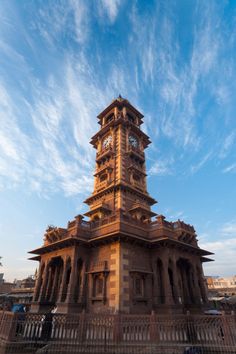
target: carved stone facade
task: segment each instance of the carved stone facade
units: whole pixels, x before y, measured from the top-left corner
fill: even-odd
[[[168,222],[162,214],[157,216],[150,208],[156,201],[147,193],[145,159],[145,150],[150,143],[149,137],[141,130],[143,115],[134,108],[129,101],[118,96],[98,117],[101,128],[92,138],[91,143],[96,150],[96,170],[94,176],[94,192],[85,202],[89,206],[89,210],[85,215],[90,219],[86,222],[80,214],[64,228],[50,227],[46,231],[43,246],[30,252],[37,255],[32,258],[40,262],[39,272],[32,305],[32,312],[44,311],[57,304],[59,312],[67,313],[85,310],[90,313],[150,313],[154,310],[164,312],[172,310],[178,312],[191,308],[200,309],[207,301],[206,287],[201,263],[209,260],[206,256],[212,254],[199,248],[194,228],[182,221]]]

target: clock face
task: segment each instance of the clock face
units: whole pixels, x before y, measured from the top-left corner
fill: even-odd
[[[112,136],[110,135],[106,137],[103,141],[103,146],[102,144],[103,148],[108,148],[109,146],[112,142]]]
[[[138,147],[138,142],[137,138],[132,135],[129,135],[129,139],[128,137],[129,141],[129,144],[136,148]]]

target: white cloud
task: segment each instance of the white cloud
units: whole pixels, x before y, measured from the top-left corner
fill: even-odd
[[[15,89],[8,93],[3,83],[0,87],[0,184],[1,188],[14,188],[25,183],[32,190],[45,197],[57,191],[61,191],[66,195],[75,195],[79,193],[88,195],[92,191],[95,150],[89,144],[90,137],[97,131],[97,115],[111,100],[118,88],[125,89],[125,77],[123,72],[114,64],[108,78],[108,84],[105,89],[101,85],[99,78],[82,54],[77,57],[68,56],[61,68],[60,76],[50,74],[45,83],[40,83],[31,76],[30,78],[33,101],[28,100]],[[21,126],[23,113],[27,118],[27,134],[23,131]],[[12,100],[12,95],[21,97],[21,110]]]
[[[221,230],[220,230],[223,235],[224,236],[228,237],[229,236],[235,236],[236,239],[236,221],[232,221],[227,223],[226,223],[222,226]]]
[[[219,154],[220,159],[221,158],[225,158],[230,151],[232,147],[236,140],[236,135],[234,131],[233,131],[226,137],[222,145],[221,150]]]
[[[3,83],[0,83],[0,176],[7,177],[8,175],[16,182],[19,178],[18,174],[22,175],[21,174],[20,170],[27,165],[26,157],[29,151],[30,143],[30,139],[24,134],[20,128],[16,116],[17,108],[14,102],[9,95]]]
[[[205,272],[206,275],[214,275],[227,276],[235,274],[236,264],[235,256],[236,252],[236,238],[228,238],[230,239],[225,239],[209,242],[200,243],[200,247],[216,254],[209,257],[214,259],[216,261],[204,264]]]
[[[160,159],[154,162],[154,164],[153,164],[148,172],[148,175],[157,175],[162,176],[169,175],[173,174],[172,166],[173,164],[173,160],[171,157],[168,161],[168,159],[164,159],[162,160]]]
[[[223,170],[222,172],[225,173],[231,173],[232,171],[232,173],[236,172],[236,163],[234,163],[230,165],[224,169]]]
[[[235,257],[236,251],[236,220],[231,221],[223,224],[215,233],[219,238],[211,242],[211,235],[207,234],[200,238],[199,243],[200,247],[214,253],[214,256],[210,256],[211,259],[212,257],[215,261],[208,264],[208,263],[204,266],[207,275],[218,275],[222,276],[234,274],[234,270],[236,267],[236,261]]]
[[[38,17],[34,17],[31,25],[33,29],[40,33],[40,34],[49,45],[55,48],[59,43],[61,38],[64,38],[65,34],[71,39],[71,38],[80,44],[84,44],[88,37],[89,31],[89,14],[90,8],[89,3],[82,0],[69,0],[65,2],[59,2],[50,4],[46,4],[42,3],[38,10]]]
[[[155,33],[156,35],[156,27],[155,22],[153,18],[140,15],[137,10],[136,5],[132,5],[132,10],[130,15],[130,19],[132,26],[132,31],[129,37],[130,45],[137,54],[137,56],[140,60],[143,77],[144,82],[153,85],[157,67],[157,43]],[[137,76],[137,70],[136,73]]]
[[[111,23],[113,23],[115,20],[117,16],[119,8],[121,1],[122,0],[100,0],[98,7],[101,4],[102,7],[104,12],[106,13]]]
[[[208,153],[204,156],[203,157],[196,165],[192,165],[190,169],[191,174],[193,174],[200,170],[206,163],[210,158],[212,155],[212,153],[210,152]]]
[[[80,43],[84,43],[87,38],[89,30],[89,24],[88,9],[85,2],[82,0],[70,0],[69,3],[70,4],[73,11],[74,23],[74,29],[76,36],[76,40]]]
[[[231,93],[229,89],[225,84],[221,82],[221,85],[216,85],[215,91],[216,99],[217,103],[225,107],[225,105],[229,104],[230,96],[231,98]]]

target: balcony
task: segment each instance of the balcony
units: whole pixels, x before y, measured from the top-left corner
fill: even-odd
[[[98,176],[102,174],[103,173],[108,172],[112,172],[113,168],[113,165],[109,163],[110,164],[103,164],[97,167],[95,172],[94,176]]]
[[[142,191],[144,190],[144,184],[142,182],[133,180],[132,185],[134,187]]]
[[[90,267],[89,273],[106,272],[108,271],[108,262],[106,261],[98,261],[100,262],[93,263]]]
[[[173,222],[173,229],[174,227],[175,231],[178,231],[185,232],[193,234],[195,233],[195,230],[193,226],[185,223],[183,221],[177,220],[179,221]]]
[[[96,192],[98,192],[103,189],[107,187],[109,185],[108,180],[104,180],[106,181],[99,182],[97,186],[96,187]]]
[[[130,145],[129,144],[127,153],[131,156],[133,156],[137,158],[142,162],[146,161],[145,160],[145,157],[144,152],[142,152],[139,148],[135,148],[135,147]]]
[[[132,163],[128,166],[128,170],[132,170],[136,172],[140,173],[145,176],[147,176],[147,175],[144,171],[143,167],[138,164]]]
[[[156,221],[152,222],[151,225],[150,234],[153,239],[153,237],[162,236],[167,236],[171,238],[173,238],[182,242],[194,245],[196,244],[196,236],[194,227],[179,220],[175,222],[170,222],[166,221],[164,216],[160,215],[158,215]]]
[[[96,157],[96,162],[98,162],[109,157],[113,156],[114,154],[114,150],[112,145],[109,146],[103,149],[99,152],[97,152]]]

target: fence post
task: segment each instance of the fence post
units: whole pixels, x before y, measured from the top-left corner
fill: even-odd
[[[190,311],[187,311],[187,337],[190,344],[196,344],[197,342],[197,334],[195,328],[195,322],[190,314]]]
[[[115,343],[120,343],[118,342],[122,341],[122,336],[123,332],[122,325],[122,319],[120,314],[118,313],[114,315],[114,319],[113,334],[113,338]]]
[[[225,345],[233,345],[233,337],[231,331],[231,316],[228,316],[228,319],[226,319],[224,310],[223,312],[222,310],[222,317],[221,315],[222,323],[222,329],[221,333],[222,339],[223,340]]]
[[[157,316],[153,310],[150,316],[150,341],[153,342],[158,342],[159,340],[158,325],[157,320],[158,322]]]
[[[8,341],[11,341],[15,339],[16,337],[16,333],[18,318],[18,313],[9,313],[8,311],[8,317],[7,321],[9,320],[7,327],[6,336],[6,338],[4,338]]]
[[[84,308],[83,310],[79,317],[80,318],[79,329],[79,342],[84,342],[82,341],[86,340],[86,314]]]

